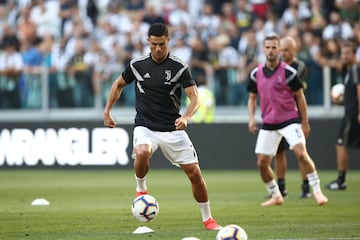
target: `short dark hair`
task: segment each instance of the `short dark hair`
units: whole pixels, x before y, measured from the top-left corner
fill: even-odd
[[[162,23],[155,23],[151,25],[148,32],[148,37],[153,36],[159,37],[164,36],[168,37],[169,35],[169,33],[167,25]]]
[[[348,40],[349,41],[344,41],[341,45],[342,48],[350,48],[353,53],[356,54],[357,50],[357,48],[356,44],[352,41]]]
[[[275,35],[271,35],[267,36],[264,38],[263,43],[265,43],[265,41],[271,40],[269,41],[274,40],[276,40],[274,41],[280,42],[280,40],[279,36]]]

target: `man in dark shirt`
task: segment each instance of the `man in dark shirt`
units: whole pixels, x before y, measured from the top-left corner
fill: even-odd
[[[131,60],[123,73],[112,85],[104,112],[104,125],[112,128],[116,126],[116,122],[110,114],[112,107],[119,98],[124,87],[134,81],[136,94],[136,112],[133,142],[133,151],[136,186],[136,196],[147,194],[146,177],[150,167],[151,156],[159,147],[164,155],[172,164],[182,168],[192,184],[193,196],[199,205],[204,226],[209,230],[218,230],[222,227],[212,218],[211,214],[207,188],[199,166],[197,154],[193,145],[185,130],[189,120],[199,107],[198,91],[195,82],[192,78],[188,65],[170,53],[168,46],[170,38],[167,26],[161,23],[156,23],[150,26],[147,40],[150,46],[150,54]],[[190,101],[183,115],[180,115],[181,93],[182,87]]]
[[[338,173],[338,178],[325,186],[330,190],[346,190],[346,173],[348,166],[349,155],[348,148],[360,148],[360,66],[357,62],[356,55],[357,48],[355,44],[351,42],[345,42],[341,47],[341,59],[342,63],[346,69],[346,75],[344,80],[345,88],[344,104],[345,108],[345,113],[342,119],[337,139],[336,148],[337,165]]]

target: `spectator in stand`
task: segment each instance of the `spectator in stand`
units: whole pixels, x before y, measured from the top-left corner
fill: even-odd
[[[252,8],[252,11],[258,16],[256,17],[265,18],[267,12],[269,8],[269,3],[268,5],[267,0],[249,0]]]
[[[281,22],[282,28],[287,28],[295,26],[298,26],[301,21],[301,20],[306,19],[311,17],[311,12],[308,6],[304,4],[299,0],[290,0],[288,8],[286,8],[280,20]]]
[[[29,6],[23,8],[20,13],[20,17],[18,18],[17,25],[17,37],[18,35],[20,41],[26,40],[32,42],[36,40],[37,36],[37,26],[34,21],[30,18],[30,13],[31,7]]]
[[[151,2],[147,2],[145,8],[144,16],[142,21],[149,24],[150,25],[156,23],[165,23],[165,20],[161,13],[159,8],[156,8],[156,4],[155,4]]]
[[[322,45],[320,59],[320,63],[322,66],[326,66],[330,68],[330,80],[331,86],[335,85],[337,83],[342,82],[342,78],[341,75],[338,70],[339,66],[339,62],[338,60],[340,57],[340,53],[338,41],[334,39],[328,39],[323,41],[322,40]]]
[[[93,81],[94,91],[95,96],[97,96],[101,98],[101,106],[105,106],[109,93],[109,91],[113,82],[117,77],[119,73],[123,70],[122,66],[119,68],[118,64],[113,60],[115,59],[108,56],[105,52],[101,52],[103,53],[100,53],[100,59],[98,63],[94,67]]]
[[[230,99],[233,99],[233,88],[236,81],[236,70],[239,60],[238,52],[234,47],[230,46],[230,40],[229,36],[225,34],[221,34],[215,38],[215,45],[218,55],[218,61],[215,66],[215,73],[216,91],[217,89],[216,96],[216,101],[218,105],[227,105],[232,104]]]
[[[42,37],[46,34],[51,34],[57,38],[61,37],[60,36],[60,20],[58,14],[58,3],[54,1],[52,1],[38,0],[36,4],[31,8],[30,13],[30,19],[35,23],[36,27],[36,32],[38,37]]]
[[[74,107],[73,90],[75,83],[73,79],[69,78],[66,71],[67,65],[72,55],[66,52],[66,39],[63,37],[60,41],[54,44],[51,51],[51,68],[55,75],[56,81],[56,95],[51,97],[56,97],[57,106],[61,108],[69,108]]]
[[[337,9],[339,9],[340,18],[352,24],[359,21],[360,19],[360,12],[359,1],[355,0],[335,0],[334,2]]]
[[[0,56],[0,108],[5,109],[17,109],[21,107],[21,99],[19,85],[20,76],[22,72],[23,64],[20,52],[17,49],[17,45],[18,43],[16,38],[8,38],[2,42],[2,47],[4,52]]]
[[[60,36],[62,37],[64,34],[64,28],[65,24],[69,21],[71,21],[72,15],[72,11],[71,11],[76,5],[77,7],[77,0],[60,0],[59,14],[60,20]]]
[[[301,40],[302,44],[300,46],[298,55],[300,60],[304,61],[307,67],[308,71],[308,87],[306,93],[306,100],[309,105],[319,105],[323,103],[323,93],[324,95],[323,86],[323,73],[321,63],[321,47],[322,41],[320,36],[316,35],[311,32],[305,32],[302,36]]]
[[[198,16],[195,27],[200,36],[200,37],[202,41],[207,41],[208,37],[213,37],[218,35],[220,20],[219,16],[214,13],[214,11],[213,7],[210,3],[206,2],[207,3],[204,3],[203,9],[200,15]]]
[[[171,52],[175,55],[179,57],[181,59],[187,64],[190,64],[191,60],[192,52],[192,48],[187,44],[185,36],[178,36],[177,39],[173,39],[175,40],[175,45],[172,47]]]
[[[251,29],[254,22],[255,16],[254,12],[251,9],[251,7],[247,0],[237,0],[236,3],[236,25],[238,28],[240,32],[240,36],[241,35],[245,32]]]
[[[194,36],[190,41],[189,45],[192,49],[192,54],[190,64],[190,66],[192,70],[192,74],[195,80],[195,81],[201,76],[205,76],[206,79],[212,79],[211,81],[207,80],[207,85],[209,89],[214,90],[213,76],[214,72],[208,58],[209,52],[206,44],[201,40],[200,36]]]
[[[67,68],[68,77],[71,78],[74,83],[74,90],[73,95],[75,107],[92,107],[94,103],[93,98],[92,85],[90,71],[90,64],[87,62],[85,60],[86,47],[84,41],[78,39],[75,45],[75,51],[74,55],[70,59]]]
[[[40,49],[41,41],[43,40],[39,39],[33,43],[31,40],[23,40],[21,44],[21,52],[23,60],[23,75],[27,92],[25,99],[24,106],[30,109],[40,109],[42,105],[42,81],[43,59],[43,54]]]
[[[127,33],[132,32],[133,28],[132,21],[126,11],[121,7],[121,3],[117,1],[110,1],[106,12],[103,17],[114,27],[119,34],[123,34]]]
[[[193,22],[190,14],[188,10],[188,5],[186,0],[176,0],[176,3],[177,7],[169,13],[169,23],[174,31],[177,31],[181,26],[182,25],[186,25],[187,28],[191,28],[193,26]]]
[[[330,14],[330,18],[329,23],[325,28],[322,33],[322,37],[324,40],[333,39],[338,40],[340,39],[345,40],[349,39],[353,37],[353,33],[352,26],[347,22],[342,20],[340,14],[336,11],[332,11]]]
[[[256,40],[256,32],[253,30],[249,30],[242,35],[242,41],[245,41],[243,48],[238,52],[240,53],[239,62],[237,70],[238,70],[237,77],[238,75],[238,80],[234,91],[236,92],[234,102],[237,105],[247,105],[248,94],[246,89],[248,77],[251,70],[257,66],[259,62],[258,58],[261,53],[261,50]]]

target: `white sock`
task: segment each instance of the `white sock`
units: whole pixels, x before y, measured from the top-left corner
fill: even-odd
[[[202,217],[202,220],[203,222],[207,220],[212,217],[210,209],[210,204],[208,200],[207,202],[203,202],[203,203],[198,202],[200,209]]]
[[[320,184],[320,180],[318,175],[316,171],[308,174],[307,175],[307,179],[308,177],[309,184],[312,188],[313,189],[313,193],[320,192],[321,192]]]
[[[138,178],[135,174],[136,184],[136,191],[139,192],[143,192],[147,191],[146,180],[146,176],[143,178]]]
[[[275,180],[273,180],[271,181],[266,183],[266,188],[269,193],[270,195],[271,193],[271,197],[277,197],[282,196],[278,186]]]

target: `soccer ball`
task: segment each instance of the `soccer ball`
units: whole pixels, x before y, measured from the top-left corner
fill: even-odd
[[[231,224],[224,227],[220,230],[216,236],[216,240],[247,240],[248,238],[247,234],[243,228],[239,226],[234,224]]]
[[[159,205],[157,201],[153,196],[146,194],[145,195],[141,195],[137,197],[133,200],[131,208],[132,212],[132,214],[136,220],[140,221],[141,222],[148,222],[156,218],[157,215],[159,211]]]
[[[338,104],[343,104],[344,99],[345,87],[343,83],[340,83],[333,85],[331,89],[331,99],[333,103]]]

